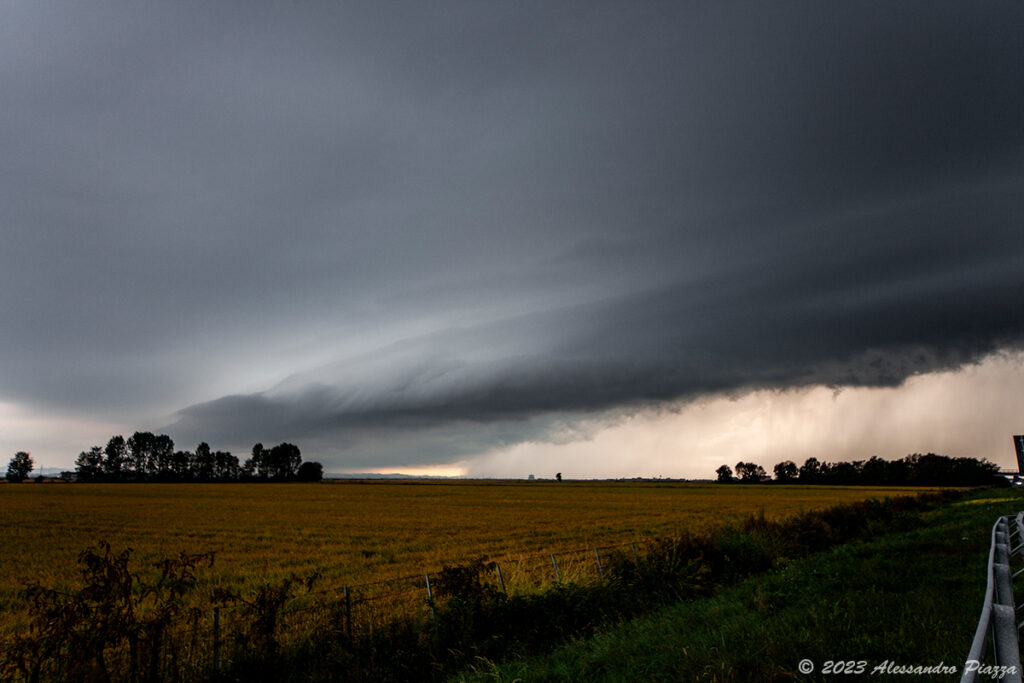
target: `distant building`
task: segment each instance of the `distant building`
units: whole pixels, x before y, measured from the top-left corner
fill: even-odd
[[[536,479],[535,478],[534,474],[529,474],[528,476],[528,480],[532,481]]]

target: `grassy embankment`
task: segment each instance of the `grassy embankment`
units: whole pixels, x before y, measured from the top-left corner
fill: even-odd
[[[520,657],[497,665],[484,659],[453,680],[482,681],[810,681],[867,678],[875,668],[884,664],[963,667],[981,608],[991,527],[997,516],[1024,509],[1024,496],[1013,490],[975,491],[965,500],[906,519],[908,528],[858,540],[784,564],[764,575],[750,578],[711,597],[678,603],[538,656]],[[864,661],[862,676],[822,674],[828,660]],[[958,680],[958,675],[889,675],[870,675],[871,680]],[[814,673],[801,675],[797,666],[804,658],[814,663]]]

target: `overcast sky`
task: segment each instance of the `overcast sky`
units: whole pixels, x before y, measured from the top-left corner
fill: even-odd
[[[498,476],[565,470],[575,476],[711,476],[718,463],[753,458],[768,466],[784,457],[899,457],[919,449],[1012,462],[1011,434],[1024,426],[1024,2],[579,2],[575,3],[111,2],[4,1],[0,14],[0,448],[30,451],[46,465],[70,467],[79,451],[139,428],[169,433],[181,449],[203,442],[244,455],[254,443],[292,442],[331,471],[446,471]]]

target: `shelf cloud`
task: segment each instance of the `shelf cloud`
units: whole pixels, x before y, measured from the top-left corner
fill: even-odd
[[[828,387],[902,387],[911,378],[939,375],[1024,347],[1024,43],[1024,5],[1006,0],[971,8],[954,2],[716,3],[418,4],[222,2],[145,6],[123,2],[47,4],[14,1],[0,9],[0,225],[5,226],[0,261],[0,401],[14,413],[5,447],[32,451],[33,424],[74,423],[76,439],[89,423],[166,430],[182,445],[205,440],[222,449],[289,440],[332,469],[375,469],[461,462],[531,443],[568,443],[650,411],[673,410],[711,397]]]

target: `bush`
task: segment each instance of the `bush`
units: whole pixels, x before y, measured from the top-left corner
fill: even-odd
[[[168,636],[171,625],[179,620],[184,610],[182,599],[196,587],[195,570],[202,565],[212,566],[213,554],[186,555],[158,562],[159,577],[153,582],[145,582],[129,568],[131,549],[114,554],[108,542],[100,541],[96,549],[87,549],[78,556],[84,586],[74,593],[65,594],[32,583],[25,590],[32,618],[28,634],[14,636],[0,665],[4,680],[115,680],[123,678],[143,682],[168,680],[160,665],[167,650],[173,650],[177,644]]]

